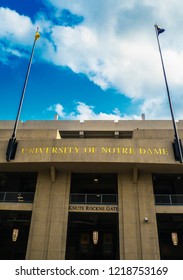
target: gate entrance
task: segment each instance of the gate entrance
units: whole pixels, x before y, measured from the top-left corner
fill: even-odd
[[[68,231],[67,240],[66,255],[66,259],[84,260],[85,259],[92,260],[96,260],[119,259],[119,249],[118,218],[118,214],[116,213],[69,213]]]
[[[118,220],[117,177],[117,173],[73,173],[71,177],[71,181],[70,204],[69,211],[67,236],[66,253],[66,259],[76,259],[80,260],[85,259],[97,260],[114,259],[119,259],[119,225]]]

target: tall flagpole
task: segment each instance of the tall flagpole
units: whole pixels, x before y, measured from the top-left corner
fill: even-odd
[[[6,159],[9,163],[10,160],[15,158],[16,151],[18,143],[16,139],[17,126],[18,126],[19,119],[22,107],[25,94],[26,89],[29,76],[32,62],[33,58],[36,41],[39,39],[40,35],[38,31],[39,28],[37,28],[37,31],[36,31],[34,40],[33,45],[29,62],[26,75],[22,92],[18,109],[16,119],[14,125],[13,132],[11,137],[9,140],[6,152]]]
[[[163,58],[160,45],[159,38],[159,34],[163,33],[165,30],[166,29],[159,28],[157,24],[155,26],[154,24],[157,39],[160,56],[162,65],[163,73],[166,87],[169,104],[171,114],[174,130],[174,145],[173,143],[175,156],[180,162],[181,163],[183,163],[183,155],[182,146],[179,137],[176,125],[173,109],[172,103],[169,90],[166,74],[165,69]],[[176,155],[177,154],[179,155]]]

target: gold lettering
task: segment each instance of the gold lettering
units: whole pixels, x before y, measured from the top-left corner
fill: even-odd
[[[130,149],[129,147],[129,153],[132,154],[136,154],[135,149],[131,147]]]
[[[85,153],[90,154],[90,153],[94,154],[96,149],[94,148],[96,147],[85,147],[84,150]]]
[[[151,154],[152,156],[153,152],[149,147],[147,150],[147,154]]]
[[[67,147],[59,147],[58,149],[58,153],[63,154],[68,154],[66,153],[70,154],[74,153],[78,154],[79,152],[79,148],[75,147],[69,147],[71,146]],[[87,150],[86,152],[88,152]]]
[[[115,152],[115,148],[114,147],[112,148],[108,148],[110,149],[110,153],[114,154]]]
[[[84,150],[85,153],[89,153],[87,152],[89,151],[87,147],[85,147]]]
[[[102,153],[108,153],[108,149],[110,148],[104,147],[102,147]]]
[[[72,146],[58,147],[54,146],[52,147],[47,146],[45,147],[22,147],[21,149],[21,153],[22,155],[29,154],[36,154],[34,155],[43,154],[50,154],[48,153],[55,154],[79,154],[80,152],[80,147]],[[113,155],[111,154],[126,155],[135,155],[137,151],[134,147],[107,147],[103,146],[102,148],[101,146],[101,152],[102,154],[106,154]],[[168,149],[164,148],[159,148],[139,147],[137,152],[141,155],[162,155],[160,156],[168,155]],[[89,147],[83,147],[82,151],[86,154],[96,154],[97,150],[97,147],[91,146],[87,146]]]
[[[43,148],[40,147],[39,150],[39,151],[42,155],[43,151]]]
[[[124,148],[123,146],[122,151],[123,154],[128,154],[128,148]]]
[[[35,148],[29,148],[28,151],[28,153],[34,154],[35,150]]]
[[[95,147],[91,147],[91,153],[95,154],[94,153],[96,152],[96,148]]]
[[[64,151],[63,147],[59,147],[58,151],[60,152],[58,153],[64,153]]]
[[[57,154],[58,152],[58,148],[56,147],[52,147],[51,153],[54,154],[54,153]]]
[[[163,148],[162,151],[163,149],[163,155],[168,155],[168,150]]]
[[[126,147],[102,147],[102,153],[118,154],[136,154],[135,148],[131,147],[130,148]]]
[[[146,154],[146,149],[142,148],[139,148],[139,153],[142,154]]]
[[[162,155],[163,153],[163,149],[159,148],[159,149],[154,148],[154,154],[158,154]]]
[[[50,153],[51,150],[50,147],[46,147],[45,150],[46,155],[47,154]]]
[[[139,153],[143,155],[147,154],[148,155],[154,155],[152,154],[157,155],[168,155],[168,150],[164,148],[151,148],[153,149],[149,148],[139,148]]]
[[[154,154],[162,154],[161,151],[161,149],[158,149],[154,148]]]
[[[145,154],[150,155],[148,154],[152,155],[153,153],[151,149],[149,148],[145,149],[147,148],[140,148],[140,154]]]
[[[74,148],[74,149],[77,155],[79,152],[79,148],[75,147]]]

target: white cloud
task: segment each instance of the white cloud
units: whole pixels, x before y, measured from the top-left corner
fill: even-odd
[[[84,17],[83,22],[73,27],[55,25],[42,14],[40,14],[34,25],[29,18],[21,15],[9,9],[0,8],[0,22],[1,26],[0,35],[1,38],[7,38],[12,45],[10,49],[12,49],[20,43],[29,44],[32,42],[29,34],[33,33],[38,22],[42,30],[43,34],[42,41],[42,52],[41,57],[50,62],[62,66],[67,66],[72,69],[75,73],[83,73],[87,75],[90,80],[104,89],[112,87],[134,100],[141,102],[140,109],[153,118],[161,118],[161,116],[168,116],[167,112],[166,93],[156,39],[153,25],[157,22],[166,29],[165,33],[161,34],[160,39],[162,47],[168,79],[174,102],[177,106],[178,118],[182,115],[183,97],[182,99],[183,76],[182,72],[183,58],[183,39],[180,35],[182,32],[183,17],[182,0],[161,0],[114,0],[91,0],[74,0],[70,1],[66,0],[47,0],[47,3],[55,7],[55,15],[58,16],[62,9],[68,9],[74,14]],[[93,117],[93,111],[90,105],[85,113]],[[44,36],[44,32],[49,33],[51,37],[48,41]],[[149,108],[156,103],[156,109]]]
[[[0,33],[0,37],[9,41],[12,45],[20,43],[29,44],[31,39],[30,36],[31,31],[33,31],[33,25],[29,17],[23,16],[24,15],[20,15],[15,11],[11,10],[7,8],[0,7],[0,26],[1,24]]]
[[[29,55],[37,28],[39,26],[41,31],[46,30],[49,32],[52,25],[49,20],[46,19],[42,14],[38,14],[36,22],[34,24],[28,16],[21,15],[15,11],[7,8],[0,7],[0,39],[4,44],[0,44],[1,50],[1,55],[0,60],[4,63],[8,63],[9,59],[9,55],[19,56],[27,56],[27,49]],[[47,39],[42,38],[42,46],[46,51],[49,55],[49,48],[53,53],[53,47]],[[36,47],[40,49],[40,44]]]
[[[1,52],[0,61],[4,63],[5,64],[11,63],[11,56],[21,57],[25,57],[29,56],[30,51],[30,47],[32,46],[36,29],[36,27],[31,21],[29,17],[23,15],[19,15],[16,11],[11,10],[7,8],[0,7],[0,39],[3,43],[0,44]]]
[[[129,116],[125,115],[123,115],[123,117],[118,108],[113,109],[113,113],[109,113],[109,114],[103,112],[97,113],[94,112],[94,107],[90,105],[88,105],[82,102],[77,102],[77,104],[74,112],[71,112],[67,114],[64,111],[64,109],[62,105],[58,103],[49,107],[47,110],[56,112],[60,118],[65,119],[74,120],[78,120],[82,121],[87,120],[117,120],[115,121],[122,119],[140,119],[140,116],[134,115]]]
[[[64,118],[65,116],[65,114],[64,109],[62,105],[58,103],[58,104],[53,105],[48,108],[47,110],[50,111],[55,111],[58,115],[59,117]]]
[[[152,96],[150,99],[146,99],[142,105],[141,104],[141,109],[148,118],[153,119],[155,115],[160,115],[160,113],[167,116],[166,108],[166,104],[165,99],[164,101],[161,97],[157,98],[159,97],[153,98]]]
[[[52,61],[59,65],[65,65],[71,68],[74,72],[87,74],[88,78],[105,90],[110,87],[114,87],[120,92],[135,100],[142,100],[141,108],[148,112],[147,108],[147,104],[154,104],[154,100],[158,100],[157,108],[166,103],[166,93],[157,44],[155,36],[154,25],[157,20],[161,24],[168,24],[169,29],[160,38],[162,45],[168,79],[174,93],[175,97],[180,96],[178,90],[183,84],[183,80],[181,68],[183,64],[183,40],[178,37],[175,31],[175,17],[178,25],[182,19],[182,2],[179,0],[157,1],[145,0],[141,1],[135,0],[130,0],[126,1],[116,0],[114,5],[114,0],[103,0],[99,1],[79,0],[68,1],[50,0],[49,2],[61,9],[69,9],[72,13],[80,15],[84,17],[83,23],[73,28],[55,26],[52,30],[52,38],[58,48],[51,56]],[[163,111],[157,109],[153,111],[151,107],[151,117],[161,117]],[[171,36],[174,36],[176,44]],[[172,9],[173,15],[170,14]]]

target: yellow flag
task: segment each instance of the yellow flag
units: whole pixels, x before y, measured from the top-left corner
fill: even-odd
[[[35,35],[35,40],[38,40],[40,37],[40,33],[37,31]]]

